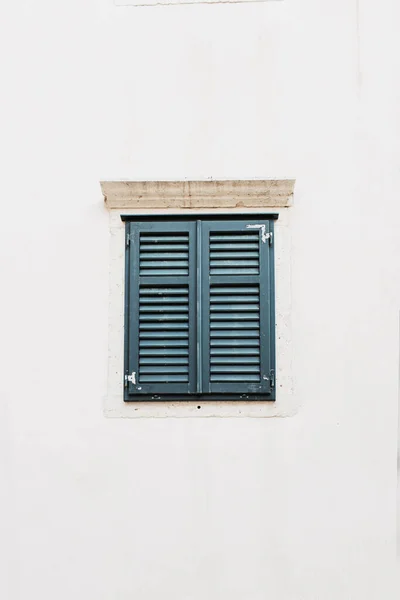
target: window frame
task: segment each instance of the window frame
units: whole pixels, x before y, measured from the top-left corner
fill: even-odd
[[[261,401],[272,402],[276,400],[276,350],[275,329],[276,325],[275,310],[275,288],[274,221],[279,218],[279,213],[256,212],[258,213],[225,213],[173,214],[121,214],[120,216],[125,225],[125,283],[124,318],[124,403],[156,402],[195,401],[201,402],[216,401]],[[132,270],[130,260],[129,228],[126,223],[144,223],[149,222],[176,223],[199,222],[222,222],[232,224],[236,221],[240,222],[247,221],[268,221],[272,242],[269,246],[268,280],[269,290],[269,336],[268,334],[270,372],[272,384],[268,393],[257,393],[221,391],[220,393],[167,393],[133,394],[129,390],[129,384],[128,379],[130,370],[129,349],[129,338],[131,331],[129,324],[132,309],[130,297]],[[202,353],[204,357],[204,347]]]

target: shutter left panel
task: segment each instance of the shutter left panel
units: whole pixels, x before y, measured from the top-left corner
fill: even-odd
[[[129,381],[128,390],[129,399],[157,399],[161,397],[194,393],[196,385],[196,361],[195,357],[196,339],[195,307],[196,259],[195,255],[196,241],[196,223],[167,222],[156,222],[130,223],[130,240],[129,253],[130,259],[129,312],[128,375],[132,381]]]

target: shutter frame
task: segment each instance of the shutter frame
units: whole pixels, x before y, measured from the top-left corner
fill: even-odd
[[[240,219],[232,215],[212,218],[197,216],[190,218],[146,218],[142,220],[129,220],[124,217],[126,230],[125,275],[125,371],[124,401],[187,400],[199,401],[210,400],[275,400],[275,320],[274,275],[274,244],[269,243],[273,240],[275,215],[257,215],[248,221],[243,214]],[[139,381],[139,287],[149,282],[153,285],[188,285],[188,328],[187,381],[161,382]],[[236,350],[227,358],[223,347],[214,349],[214,367],[234,365],[243,376],[244,369],[239,369],[240,365],[249,367],[253,381],[230,381],[223,378],[218,381],[212,381],[210,375],[210,293],[213,283],[223,287],[227,282],[231,286],[257,284],[260,325],[259,345],[260,357],[259,380],[254,381],[257,362],[252,347],[242,348],[241,361],[234,361]],[[189,235],[188,248],[188,275],[162,275],[150,276],[147,268],[140,272],[139,234],[172,235],[176,232],[185,232]],[[251,251],[245,244],[240,249],[240,260],[251,259],[251,274],[229,272],[236,269],[232,254],[238,256],[230,249],[213,255],[213,275],[210,271],[210,233],[212,229],[216,233],[257,233],[259,253],[259,274],[254,273],[257,264],[254,249],[254,239]],[[231,311],[226,317],[232,317],[233,312],[241,323],[251,323],[251,311],[256,311],[257,295],[243,296],[242,292],[227,302],[221,297],[213,309],[215,313]],[[153,380],[160,364],[166,365],[157,358],[166,354],[156,352],[156,361],[151,359],[155,353],[145,351],[144,361],[142,348],[142,363]],[[153,247],[145,257],[147,261],[157,260],[156,270],[167,268]],[[146,304],[141,323],[151,322],[155,312]],[[185,270],[185,248],[179,247],[179,270]],[[185,356],[179,354],[183,360],[172,360],[167,364],[185,365]],[[136,376],[136,382],[128,381],[133,372]],[[174,305],[173,298],[167,298],[170,307]],[[179,311],[177,307],[169,312],[170,316]],[[170,352],[170,356],[178,356],[177,352]],[[232,301],[237,310],[228,305]],[[253,337],[251,347],[258,340]],[[236,239],[233,244],[242,243]],[[158,300],[155,304],[164,305]]]

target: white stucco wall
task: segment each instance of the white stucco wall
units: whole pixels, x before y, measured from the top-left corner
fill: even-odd
[[[7,600],[156,600],[398,600],[399,568],[396,562],[396,477],[400,280],[399,129],[399,8],[397,0],[286,0],[282,2],[154,7],[116,7],[112,0],[21,1],[3,6],[0,41],[4,62],[1,99],[2,209],[0,224],[1,287],[0,470],[0,598]],[[296,178],[296,197],[291,209],[293,374],[298,414],[283,418],[106,419],[102,410],[107,387],[109,223],[98,181],[106,179],[195,179],[208,178]]]

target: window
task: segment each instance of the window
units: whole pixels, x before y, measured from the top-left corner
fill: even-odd
[[[125,401],[192,400],[275,400],[275,346],[273,225],[277,215],[253,215],[200,217],[124,217],[126,230],[125,289]]]

